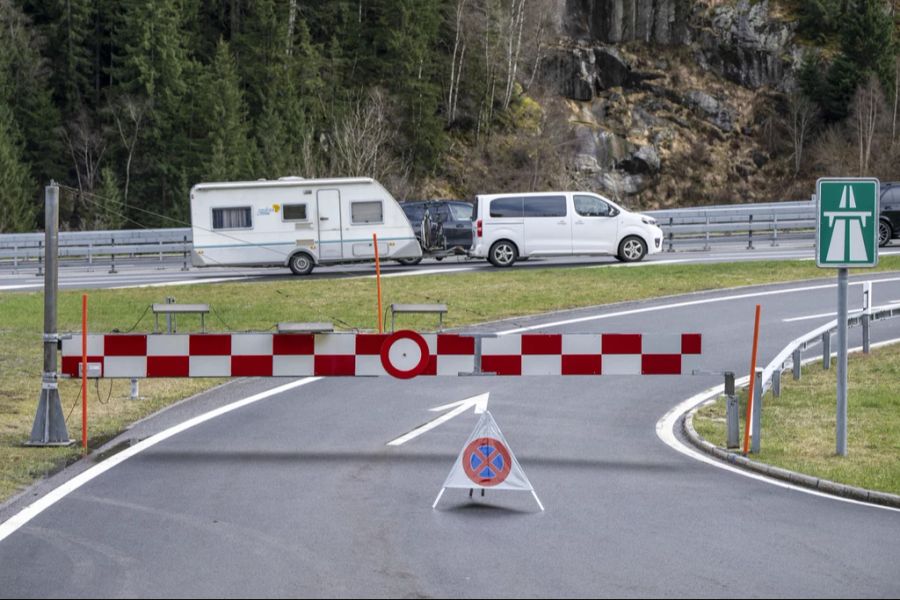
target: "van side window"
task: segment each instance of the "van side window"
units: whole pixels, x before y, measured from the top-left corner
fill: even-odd
[[[574,195],[574,204],[575,210],[580,216],[593,217],[605,217],[610,215],[610,205],[600,199],[593,196]]]
[[[565,196],[538,196],[524,198],[524,215],[526,218],[531,217],[563,217],[567,216],[566,200]]]
[[[283,210],[282,217],[284,221],[307,221],[307,215],[306,204],[286,204],[282,206]]]
[[[383,223],[383,206],[381,201],[362,201],[351,203],[351,224],[362,224]]]
[[[490,216],[497,218],[523,218],[523,198],[519,197],[512,197],[510,198],[498,198],[491,201],[490,206]]]
[[[238,207],[234,208],[212,208],[212,224],[214,230],[237,229],[248,229],[252,228],[251,212],[251,207]]]

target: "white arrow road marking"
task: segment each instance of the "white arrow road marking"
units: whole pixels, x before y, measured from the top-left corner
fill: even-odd
[[[438,412],[453,409],[445,414],[431,421],[388,443],[387,446],[399,446],[431,430],[474,407],[475,414],[481,414],[486,411],[489,398],[489,393],[485,393],[464,400],[429,409],[432,412]]]

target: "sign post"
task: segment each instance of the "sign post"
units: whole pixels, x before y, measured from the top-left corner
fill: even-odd
[[[873,178],[822,178],[817,181],[817,214],[816,259],[818,268],[838,268],[838,283],[837,314],[838,334],[836,447],[837,455],[847,456],[847,393],[848,311],[847,292],[849,267],[872,267],[878,264],[878,229],[880,181]]]

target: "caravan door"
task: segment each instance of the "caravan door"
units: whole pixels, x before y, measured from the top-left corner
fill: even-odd
[[[342,244],[342,226],[340,193],[338,189],[318,190],[317,195],[318,228],[319,232],[320,259],[327,260],[343,259]]]

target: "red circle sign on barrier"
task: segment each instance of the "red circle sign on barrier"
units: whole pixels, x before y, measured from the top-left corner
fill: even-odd
[[[430,356],[427,344],[423,337],[414,331],[403,330],[393,334],[383,343],[380,354],[382,365],[389,374],[399,379],[410,379],[419,375],[426,369]]]
[[[495,438],[483,437],[474,440],[467,446],[462,455],[462,465],[465,472],[471,481],[483,487],[491,487],[503,483],[511,472],[512,464],[510,455],[504,444]]]

